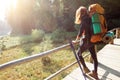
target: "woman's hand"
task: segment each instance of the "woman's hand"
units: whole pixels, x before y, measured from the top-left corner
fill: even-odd
[[[73,40],[72,43],[77,43],[77,41],[75,40]]]

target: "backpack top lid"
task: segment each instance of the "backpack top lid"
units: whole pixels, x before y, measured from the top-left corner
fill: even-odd
[[[90,11],[88,12],[94,12],[95,13],[96,12],[100,14],[104,14],[104,9],[100,4],[96,3],[97,4],[92,4],[90,5],[88,10]]]

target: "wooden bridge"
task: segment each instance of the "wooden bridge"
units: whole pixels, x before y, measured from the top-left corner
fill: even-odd
[[[97,53],[99,64],[98,70],[99,78],[103,80],[120,80],[120,36],[119,38],[115,38],[113,42],[115,44],[108,44],[102,49]],[[3,70],[9,67],[24,63],[24,62],[33,61],[31,60],[36,59],[44,56],[49,55],[55,52],[65,48],[70,47],[70,44],[66,44],[61,46],[48,51],[40,53],[41,54],[37,54],[23,58],[16,60],[11,61],[0,65],[0,70]],[[79,68],[78,68],[74,70],[69,74],[65,77],[64,76],[63,80],[84,80],[84,79],[81,72]],[[45,80],[52,80],[52,78],[56,76],[62,72],[66,70],[78,62],[76,61],[59,70],[55,73],[51,75],[44,79]],[[87,63],[87,65],[90,69],[91,71],[93,68],[93,64],[89,63]],[[85,57],[89,55],[90,54],[83,56]],[[91,79],[86,79],[89,80]]]
[[[99,62],[98,67],[98,75],[100,79],[101,80],[120,80],[120,38],[115,38],[113,42],[113,44],[108,44],[102,49],[97,53],[98,61]],[[64,78],[63,80],[84,80],[83,74],[82,73],[80,69],[81,68],[78,68],[76,69]],[[91,63],[86,63],[90,70],[93,70],[93,64]],[[90,80],[91,80],[93,79],[87,78],[85,79]],[[117,34],[118,34],[118,31],[116,31],[116,35]],[[116,37],[120,37],[117,35],[116,36]]]
[[[107,45],[102,49],[98,52],[98,55],[97,53],[99,63],[98,68],[98,75],[100,79],[101,80],[120,80],[120,45],[117,45],[109,44]],[[81,72],[80,68],[75,69],[72,73],[71,73],[64,78],[63,80],[84,80],[84,78]],[[88,66],[90,70],[93,70],[93,65],[91,63],[87,63],[87,67]],[[89,80],[88,78],[87,80]],[[120,43],[120,40],[119,41]]]

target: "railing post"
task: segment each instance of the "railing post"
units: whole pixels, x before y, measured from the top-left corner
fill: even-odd
[[[116,38],[120,38],[120,29],[119,27],[116,31]]]

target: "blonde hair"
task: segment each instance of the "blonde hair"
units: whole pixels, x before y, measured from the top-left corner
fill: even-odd
[[[80,6],[76,11],[75,20],[75,24],[80,24],[81,22],[81,17],[86,14],[87,14],[87,8],[83,6]]]
[[[93,11],[101,14],[104,14],[104,8],[99,4],[98,3],[90,5],[88,11],[89,9],[89,12]]]

